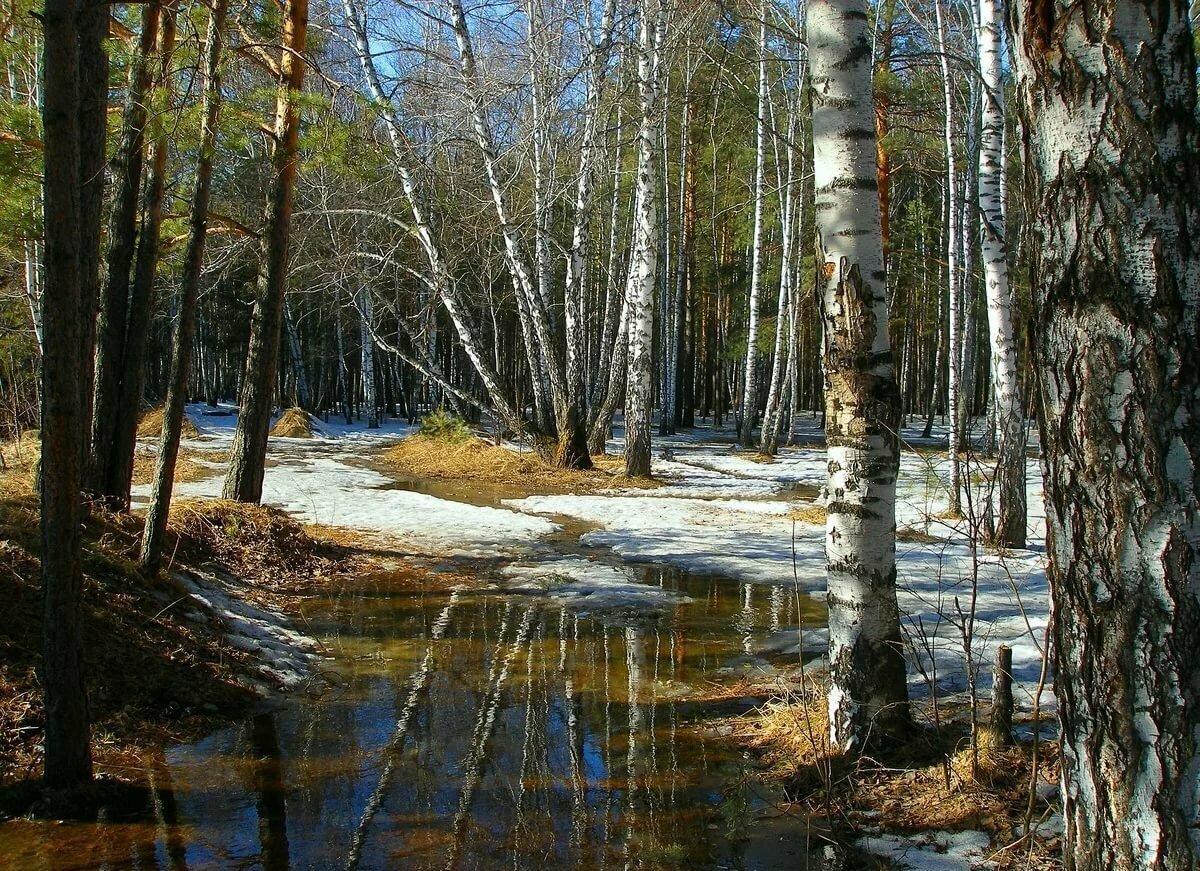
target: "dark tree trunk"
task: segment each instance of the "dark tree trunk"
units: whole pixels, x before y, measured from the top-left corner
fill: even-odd
[[[296,174],[300,111],[298,99],[303,83],[308,11],[308,0],[288,0],[283,18],[283,44],[274,133],[274,170],[267,202],[261,266],[257,282],[257,297],[253,311],[245,375],[240,395],[238,423],[223,491],[223,498],[246,502],[259,502],[261,495],[274,387],[278,368],[284,296],[286,285],[293,193]]]
[[[221,100],[220,79],[220,59],[228,0],[215,0],[210,17],[201,74],[204,88],[201,111],[200,153],[196,173],[196,183],[189,219],[189,235],[185,254],[178,313],[172,337],[171,366],[163,417],[163,424],[151,497],[146,519],[140,557],[141,566],[150,573],[157,573],[160,564],[163,540],[169,514],[174,475],[185,408],[195,322],[195,312],[203,263],[217,122]]]
[[[129,284],[136,243],[139,193],[143,168],[144,138],[152,79],[152,69],[160,22],[161,4],[152,2],[143,7],[138,50],[132,66],[119,146],[112,165],[114,189],[108,227],[106,272],[96,318],[96,344],[91,432],[91,459],[85,483],[91,494],[110,496],[112,446],[120,400],[120,387],[129,305]]]
[[[1025,0],[1012,6],[1019,79],[1016,103],[1025,128],[1026,201],[1031,218],[1034,366],[1038,382],[1049,557],[1064,784],[1064,864],[1068,871],[1184,870],[1200,868],[1200,671],[1195,664],[1200,621],[1200,283],[1200,136],[1196,121],[1195,61],[1187,1],[1101,0],[1080,4]]]
[[[45,703],[45,783],[52,789],[71,788],[92,780],[87,696],[83,670],[81,597],[82,593],[80,484],[85,452],[85,396],[88,392],[83,376],[86,359],[83,250],[88,238],[82,230],[81,149],[81,97],[89,90],[81,80],[81,56],[87,53],[88,34],[81,26],[78,0],[47,0],[44,10],[44,83],[43,87],[45,251],[44,338],[41,378],[42,382],[41,543],[44,598],[42,681]]]
[[[108,464],[108,475],[102,494],[121,510],[128,510],[138,422],[141,410],[146,353],[151,315],[154,305],[154,286],[157,268],[168,153],[167,129],[160,119],[156,126],[156,136],[150,148],[150,174],[143,198],[142,217],[121,365],[121,379]],[[176,33],[176,13],[173,0],[167,6],[162,17],[158,48],[161,65],[156,107],[162,109],[170,92],[171,63]]]
[[[96,316],[100,291],[100,246],[105,180],[109,62],[105,44],[108,37],[111,8],[108,4],[83,0],[78,6],[78,98],[77,109],[79,116],[78,184],[80,188],[79,238],[80,314],[83,324],[80,339],[84,354],[82,376],[85,380],[82,411],[85,422],[91,418],[94,365],[93,353],[96,337]],[[89,465],[90,444],[86,422],[81,449],[81,475],[85,475]]]

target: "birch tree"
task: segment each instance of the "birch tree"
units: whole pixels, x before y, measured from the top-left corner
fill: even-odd
[[[1013,293],[1009,283],[1004,177],[1005,99],[1001,73],[1001,22],[996,0],[979,0],[977,41],[982,81],[982,114],[978,194],[982,224],[981,247],[984,272],[991,357],[992,404],[997,423],[998,455],[996,470],[998,505],[995,536],[997,542],[1010,547],[1024,547],[1027,536],[1024,409],[1017,367]]]
[[[767,68],[767,38],[766,3],[758,7],[760,18],[758,33],[758,95],[756,129],[756,148],[754,190],[754,215],[751,262],[751,284],[749,293],[747,339],[741,416],[738,435],[738,444],[747,448],[754,446],[754,425],[757,414],[758,396],[758,370],[757,349],[760,318],[759,314],[763,264],[763,233],[765,190],[766,131],[769,94]]]
[[[1064,864],[1068,871],[1199,868],[1200,862],[1200,675],[1194,664],[1200,633],[1200,425],[1200,133],[1196,121],[1196,65],[1188,2],[1146,3],[1135,0],[1100,0],[1085,4],[1022,0],[1012,3],[1018,76],[1017,107],[1024,127],[1025,191],[1031,218],[1034,353],[1040,404],[1049,560],[1064,788]]]
[[[652,354],[652,336],[660,234],[660,221],[657,182],[659,119],[659,81],[666,13],[663,0],[638,0],[638,89],[640,116],[637,140],[637,177],[633,267],[630,275],[628,337],[628,367],[625,414],[625,471],[630,478],[650,476],[653,359]]]
[[[899,463],[899,397],[887,332],[888,316],[876,176],[870,34],[865,0],[815,0],[808,8],[809,59],[813,92],[814,178],[821,282],[828,461],[826,543],[830,640],[829,718],[832,744],[851,753],[898,736],[909,724],[906,677],[895,588],[895,489]]]

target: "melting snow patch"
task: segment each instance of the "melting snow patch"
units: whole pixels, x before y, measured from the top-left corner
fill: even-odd
[[[607,612],[629,608],[644,612],[648,610],[660,610],[691,599],[683,594],[639,581],[626,567],[605,565],[585,559],[569,558],[530,565],[515,564],[505,567],[501,573],[511,581],[507,588],[514,592],[543,596],[573,610],[588,612]]]
[[[219,620],[225,628],[226,639],[233,647],[252,653],[260,660],[259,671],[269,683],[256,682],[254,688],[262,694],[273,687],[289,691],[299,688],[313,676],[318,658],[318,644],[314,639],[295,630],[286,616],[279,612],[254,605],[238,597],[231,587],[236,581],[216,575],[193,570],[188,573],[175,572],[173,576],[193,601]]]
[[[995,868],[995,863],[987,860],[990,851],[990,838],[986,833],[975,831],[953,832],[935,831],[910,836],[882,835],[860,839],[856,844],[861,850],[891,860],[897,867],[914,871],[966,871]]]

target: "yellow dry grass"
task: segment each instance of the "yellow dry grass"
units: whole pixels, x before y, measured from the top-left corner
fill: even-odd
[[[222,473],[219,468],[199,462],[200,457],[215,462],[223,462],[228,458],[224,453],[216,452],[200,453],[181,446],[177,458],[174,477],[174,483],[186,483],[207,479]],[[156,454],[142,451],[135,453],[132,483],[136,485],[150,484],[153,480],[156,464]]]
[[[164,412],[163,406],[159,405],[147,411],[138,422],[137,433],[138,438],[157,438],[161,436],[163,424]],[[194,438],[200,436],[200,431],[185,413],[182,423],[181,438]]]
[[[825,686],[812,679],[801,689],[790,689],[754,711],[730,721],[734,739],[757,754],[771,773],[783,780],[795,797],[805,799],[815,811],[866,817],[887,832],[913,833],[972,829],[990,832],[996,844],[1012,844],[1014,829],[1025,822],[1033,764],[1031,745],[1006,746],[982,733],[975,752],[961,726],[918,731],[909,743],[888,756],[886,768],[866,757],[855,761],[830,751]],[[1025,843],[1010,856],[997,853],[998,867],[1054,868],[1054,842]],[[1039,746],[1038,778],[1046,783],[1058,781],[1057,745],[1044,743]],[[1033,807],[1035,818],[1049,812],[1039,800]]]
[[[824,506],[813,504],[793,509],[788,515],[789,519],[820,526],[825,526],[827,514]]]
[[[546,463],[533,453],[520,454],[477,438],[450,440],[426,437],[418,434],[408,438],[386,451],[381,458],[385,466],[409,475],[425,478],[512,485],[552,492],[586,492],[615,487],[658,487],[662,483],[651,479],[629,479],[616,470],[624,467],[619,458],[593,457],[594,470],[557,468]]]
[[[239,577],[270,581],[322,573],[332,569],[332,547],[327,543],[313,539],[301,524],[282,511],[265,506],[224,500],[175,500],[171,507],[169,530],[178,536],[180,551],[215,559]]]
[[[312,420],[309,414],[299,407],[291,407],[284,412],[271,430],[270,435],[278,437],[295,438],[313,438]]]
[[[0,443],[0,495],[13,497],[26,495],[33,492],[33,480],[41,449],[39,430],[27,430],[19,438]]]
[[[919,543],[936,543],[945,541],[945,539],[939,538],[924,531],[911,526],[903,526],[897,528],[896,534],[897,540],[901,541]]]

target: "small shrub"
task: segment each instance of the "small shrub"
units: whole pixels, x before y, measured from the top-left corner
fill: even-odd
[[[440,408],[425,414],[421,420],[419,430],[421,436],[433,440],[456,443],[475,438],[475,434],[467,423],[460,418]]]

